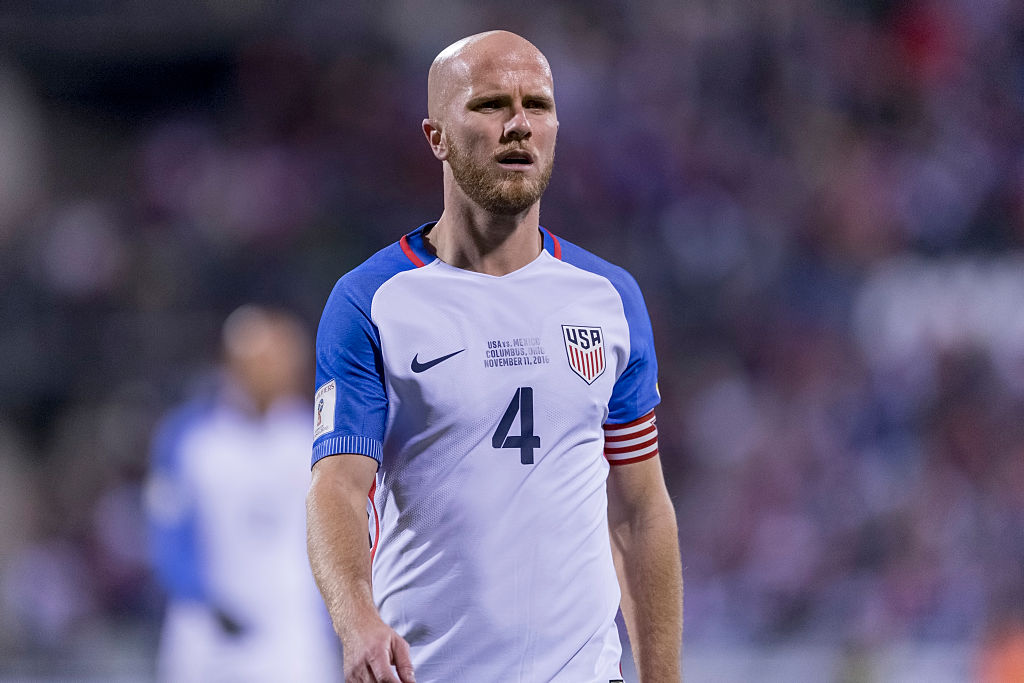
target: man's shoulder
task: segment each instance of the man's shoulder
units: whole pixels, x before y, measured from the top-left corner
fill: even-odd
[[[586,249],[564,239],[558,237],[560,244],[560,257],[563,262],[599,276],[609,281],[621,295],[632,297],[640,294],[639,286],[631,273],[624,268],[610,262]]]
[[[364,290],[373,290],[396,274],[416,267],[404,252],[399,241],[396,241],[381,249],[360,264],[343,275],[338,282],[349,288]]]
[[[356,304],[361,308],[369,303],[378,289],[397,274],[414,269],[419,265],[410,258],[406,242],[408,235],[381,249],[357,266],[341,276],[335,285],[330,298],[334,299],[341,298]]]

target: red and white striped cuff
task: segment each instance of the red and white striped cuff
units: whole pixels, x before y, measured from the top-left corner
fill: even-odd
[[[628,423],[620,424],[604,424],[605,443],[604,454],[611,465],[622,465],[646,460],[658,454],[658,436],[654,411],[653,410],[645,415]]]

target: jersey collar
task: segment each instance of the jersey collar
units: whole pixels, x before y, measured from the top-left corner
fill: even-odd
[[[558,260],[562,260],[562,248],[559,239],[552,233],[540,225],[539,229],[543,236],[543,249],[548,252]]]
[[[430,252],[425,243],[424,234],[436,224],[436,220],[422,225],[415,230],[403,236],[400,240],[400,245],[407,258],[417,267],[421,267],[434,261],[437,257]],[[562,257],[561,250],[561,244],[557,237],[541,225],[539,229],[543,239],[543,249],[560,261]]]

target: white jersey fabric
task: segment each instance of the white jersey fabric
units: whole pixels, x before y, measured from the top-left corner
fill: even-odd
[[[263,416],[246,410],[244,396],[230,388],[209,399],[195,401],[164,420],[156,438],[147,496],[154,567],[169,596],[158,661],[158,680],[174,683],[317,681],[341,681],[340,649],[312,577],[305,549],[305,498],[311,475],[295,456],[308,451],[309,406],[306,401],[288,400],[277,402]]]
[[[369,510],[374,598],[382,618],[409,642],[418,681],[587,682],[620,680],[620,645],[615,619],[620,597],[609,543],[606,485],[609,463],[633,463],[658,453],[652,408],[659,402],[651,326],[638,286],[626,272],[541,229],[544,249],[533,262],[501,278],[455,268],[430,255],[422,240],[429,223],[369,259],[338,282],[326,306],[318,334],[313,460],[343,452],[376,458],[379,468]]]

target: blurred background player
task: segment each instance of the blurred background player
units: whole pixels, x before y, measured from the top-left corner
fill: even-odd
[[[156,436],[147,499],[155,570],[169,597],[158,659],[158,678],[165,681],[340,681],[340,658],[305,556],[304,497],[310,476],[307,464],[310,412],[308,403],[299,397],[308,383],[310,337],[297,320],[288,313],[246,305],[233,313],[223,326],[224,376],[213,397],[199,399],[166,417]]]

